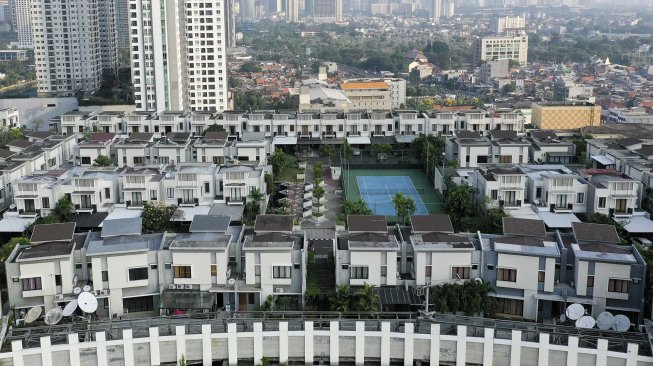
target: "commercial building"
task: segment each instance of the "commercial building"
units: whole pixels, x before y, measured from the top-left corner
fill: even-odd
[[[479,38],[474,40],[474,65],[480,65],[482,61],[488,61],[508,59],[519,63],[520,65],[525,66],[528,60],[528,36],[501,37],[489,37]]]
[[[299,0],[287,0],[286,5],[287,3],[286,14],[286,21],[289,22],[298,22],[299,20]]]
[[[562,130],[577,129],[590,126],[601,126],[601,107],[592,103],[584,102],[547,102],[543,103],[532,103],[532,124],[536,127],[543,130]]]
[[[318,22],[341,22],[343,19],[343,0],[312,0],[312,15],[313,21]]]
[[[226,55],[228,26],[229,20],[223,17],[225,8],[222,1],[214,0],[207,2],[184,1],[184,6],[174,7],[163,6],[160,2],[147,0],[143,1],[131,0],[130,4],[133,9],[130,28],[132,36],[131,48],[132,76],[136,108],[140,111],[222,111],[227,109],[229,99],[227,83]]]
[[[514,36],[521,35],[526,33],[526,24],[524,16],[504,16],[497,19],[496,30],[497,34],[502,35],[510,36]]]
[[[346,82],[339,85],[343,93],[352,103],[352,109],[373,110],[387,110],[392,108],[392,104],[390,88],[387,83],[381,81],[379,82]]]
[[[27,51],[25,50],[0,50],[0,61],[25,61],[28,59],[27,56]]]

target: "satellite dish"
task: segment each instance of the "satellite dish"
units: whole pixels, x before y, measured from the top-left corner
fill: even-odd
[[[596,321],[593,317],[589,316],[583,316],[577,320],[576,321],[575,325],[579,328],[589,329],[594,327],[596,325]]]
[[[41,316],[42,310],[41,306],[35,306],[30,309],[27,313],[24,319],[25,323],[31,323],[35,321]]]
[[[79,287],[75,287],[73,290],[73,292],[75,295],[79,295],[82,291],[83,290]]]
[[[619,332],[623,332],[628,331],[631,325],[630,319],[626,316],[621,314],[614,316],[614,329]]]
[[[57,324],[62,319],[63,315],[62,309],[59,307],[55,307],[46,313],[44,319],[46,324],[51,325]]]
[[[11,209],[9,210],[14,210],[16,207],[16,205],[12,203],[9,207]]]
[[[584,307],[580,304],[575,304],[568,305],[566,312],[566,316],[571,320],[577,320],[581,318],[581,317],[585,315],[585,311]]]
[[[598,328],[602,330],[607,330],[611,329],[614,325],[615,321],[615,317],[610,312],[604,311],[598,315],[597,320],[596,318]]]
[[[64,307],[63,312],[63,316],[68,316],[72,315],[77,308],[78,306],[78,300],[76,299],[74,299],[71,301]]]
[[[479,284],[483,284],[481,283],[483,282],[481,278],[475,278],[474,281]]]
[[[228,280],[228,284],[232,286],[235,285],[236,281],[234,278],[229,278]]]
[[[567,321],[567,316],[565,314],[561,314],[560,317],[560,321],[563,323]]]
[[[87,285],[83,286],[82,290],[85,292],[89,292],[91,290],[91,286],[90,285]]]
[[[97,299],[92,293],[88,292],[84,292],[79,295],[78,300],[78,305],[80,309],[86,313],[92,313],[96,311],[98,307]]]

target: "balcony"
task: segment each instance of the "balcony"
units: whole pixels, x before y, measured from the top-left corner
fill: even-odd
[[[135,200],[129,200],[125,202],[128,209],[143,209],[145,201],[139,200],[141,201]]]
[[[197,198],[189,198],[185,199],[181,198],[178,198],[177,201],[179,207],[194,207],[198,205],[199,203],[199,199]]]
[[[229,205],[244,205],[246,201],[246,199],[245,197],[237,198],[226,197],[226,204]]]
[[[27,210],[21,209],[19,209],[18,212],[19,217],[26,218],[34,218],[40,215],[40,210],[32,209]]]

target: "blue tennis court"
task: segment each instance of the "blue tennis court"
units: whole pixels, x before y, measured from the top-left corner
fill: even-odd
[[[358,187],[362,198],[370,209],[377,215],[392,216],[396,216],[396,212],[392,200],[393,196],[400,191],[414,200],[416,207],[415,215],[428,215],[429,213],[422,200],[410,177],[406,176],[356,176]]]

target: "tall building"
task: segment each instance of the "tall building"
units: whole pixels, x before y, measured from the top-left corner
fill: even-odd
[[[122,49],[127,49],[130,47],[129,22],[129,0],[115,0],[115,19],[117,43],[117,48]]]
[[[131,15],[130,26],[132,36],[131,47],[132,76],[136,106],[137,110],[146,111],[192,110],[197,111],[221,111],[227,109],[228,101],[226,58],[226,25],[222,15],[224,9],[223,0],[184,0],[179,5],[169,6],[162,2],[149,0],[130,0]]]
[[[526,34],[526,29],[525,18],[521,16],[504,16],[497,19],[497,34],[502,35],[506,35],[513,36]]]
[[[532,123],[535,127],[543,130],[558,129],[562,130],[569,129],[577,129],[590,126],[601,126],[601,106],[586,102],[547,102],[545,103],[533,103],[532,108]]]
[[[523,66],[527,65],[528,43],[528,36],[515,36],[513,37],[488,37],[475,39],[474,44],[474,64],[478,66],[482,61],[509,59],[518,62]]]
[[[299,20],[299,0],[287,0],[286,13],[286,20],[289,22],[298,22]]]
[[[339,22],[343,20],[342,12],[343,10],[343,0],[312,0],[312,14],[314,22]]]
[[[103,68],[114,72],[116,67],[115,32],[113,2],[101,0],[33,0],[31,12],[32,30],[38,88],[38,95],[43,97],[56,96],[72,96],[79,92],[88,95],[100,88]]]
[[[225,18],[225,37],[226,47],[235,47],[236,45],[235,15],[235,0],[225,0]]]
[[[14,31],[16,31],[18,36],[18,47],[23,48],[33,48],[32,35],[32,28],[31,17],[30,0],[11,0],[12,14],[12,22]]]
[[[255,20],[256,8],[256,1],[254,0],[240,0],[240,16],[242,21],[250,21]]]

